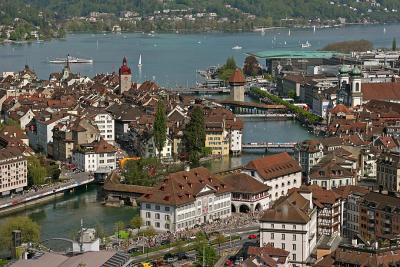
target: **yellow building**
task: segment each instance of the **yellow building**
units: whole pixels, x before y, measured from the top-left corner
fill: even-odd
[[[206,134],[205,147],[210,148],[212,152],[212,155],[229,155],[229,138],[227,130],[225,128],[225,123],[224,121],[222,122],[207,122],[206,125]]]

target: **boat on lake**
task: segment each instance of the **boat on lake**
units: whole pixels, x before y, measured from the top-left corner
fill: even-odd
[[[91,59],[86,59],[69,56],[65,57],[67,58],[57,58],[49,60],[49,63],[54,64],[68,64],[66,63],[75,64],[92,64],[93,62],[93,60]]]
[[[243,47],[237,45],[231,48],[234,50],[241,50],[242,48]]]
[[[309,41],[306,41],[306,43],[302,43],[301,46],[301,48],[307,48],[311,47],[311,45]]]
[[[140,53],[138,65],[139,68],[142,67],[142,57]]]

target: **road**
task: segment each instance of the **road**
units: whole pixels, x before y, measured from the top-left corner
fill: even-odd
[[[253,240],[248,239],[248,234],[258,232],[258,227],[248,227],[246,228],[236,229],[232,230],[232,234],[233,233],[240,236],[240,239],[229,241],[229,237],[227,237],[227,241],[219,246],[216,244],[212,246],[217,250],[223,250],[231,248],[238,248],[242,247],[246,243],[253,243],[257,245],[259,244],[259,239],[251,239]],[[143,254],[132,258],[131,265],[129,266],[133,266],[136,264],[153,259],[156,259],[161,257],[167,253],[174,250],[175,247],[165,249],[161,250]],[[195,257],[197,253],[193,250],[189,251],[186,251],[189,257]],[[194,243],[190,243],[183,246],[186,247]]]

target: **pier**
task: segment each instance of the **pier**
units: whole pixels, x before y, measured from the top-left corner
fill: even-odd
[[[52,196],[61,194],[67,191],[71,191],[80,186],[89,184],[94,181],[94,177],[88,173],[78,173],[72,174],[70,179],[62,184],[62,182],[52,185],[47,186],[36,191],[32,191],[19,195],[12,197],[13,198],[8,197],[0,200],[0,213],[4,213],[18,208],[35,204]]]
[[[242,144],[242,149],[263,149],[267,150],[270,149],[274,149],[293,150],[294,149],[297,143],[295,142],[262,142],[258,143],[252,142],[253,143]]]

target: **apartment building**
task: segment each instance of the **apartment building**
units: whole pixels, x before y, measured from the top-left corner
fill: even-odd
[[[287,196],[282,197],[276,201],[272,207],[265,212],[260,219],[260,247],[270,244],[276,248],[280,248],[289,252],[289,262],[294,266],[306,266],[312,252],[316,245],[317,239],[317,210],[312,201],[312,192],[305,189],[297,191],[293,191]]]
[[[382,153],[379,157],[377,161],[377,171],[376,169],[377,177],[377,182],[381,189],[391,191],[400,192],[400,152],[388,152],[386,153]]]
[[[369,192],[363,196],[361,201],[359,203],[359,222],[360,236],[366,240],[373,240],[384,237],[391,237],[400,234],[400,198],[393,196],[376,192]]]
[[[304,175],[307,176],[311,168],[316,165],[319,161],[324,156],[323,147],[322,143],[317,140],[306,140],[301,143],[297,144],[295,148],[294,158],[299,162],[302,168]]]
[[[0,149],[0,192],[1,196],[8,195],[13,192],[18,192],[23,190],[23,187],[27,186],[27,161],[18,148],[12,147]]]
[[[78,146],[74,150],[72,154],[72,163],[75,164],[78,169],[87,172],[104,173],[108,173],[116,169],[116,148],[103,139],[99,141],[95,141],[91,143],[87,144],[82,144]]]
[[[205,147],[210,148],[211,150],[212,155],[229,155],[229,147],[230,149],[229,140],[229,135],[227,130],[225,127],[225,122],[221,121],[222,122],[206,122],[205,127],[206,125],[206,134]]]
[[[280,197],[286,195],[291,188],[299,188],[301,185],[301,168],[298,162],[287,153],[285,152],[255,159],[244,166],[242,172],[252,177],[258,181],[271,187],[270,192],[271,201],[275,201]]]
[[[192,169],[170,174],[153,189],[138,199],[140,203],[140,215],[144,222],[145,226],[152,226],[158,231],[170,231],[174,232],[192,228],[196,225],[213,221],[217,219],[231,217],[231,191],[230,187],[215,177],[204,167],[199,167]]]
[[[320,163],[314,166],[311,170],[308,178],[310,183],[314,185],[317,185],[325,189],[331,190],[330,189],[345,185],[355,185],[355,178],[354,174],[351,169],[345,167],[340,163],[343,163],[341,159],[334,156],[335,157],[330,157],[320,161]]]
[[[364,195],[368,193],[369,189],[365,187],[357,186],[343,186],[333,189],[334,192],[341,196],[343,204],[342,231],[342,235],[347,238],[355,238],[359,233],[359,219],[360,215],[359,210],[359,204],[362,200]]]

